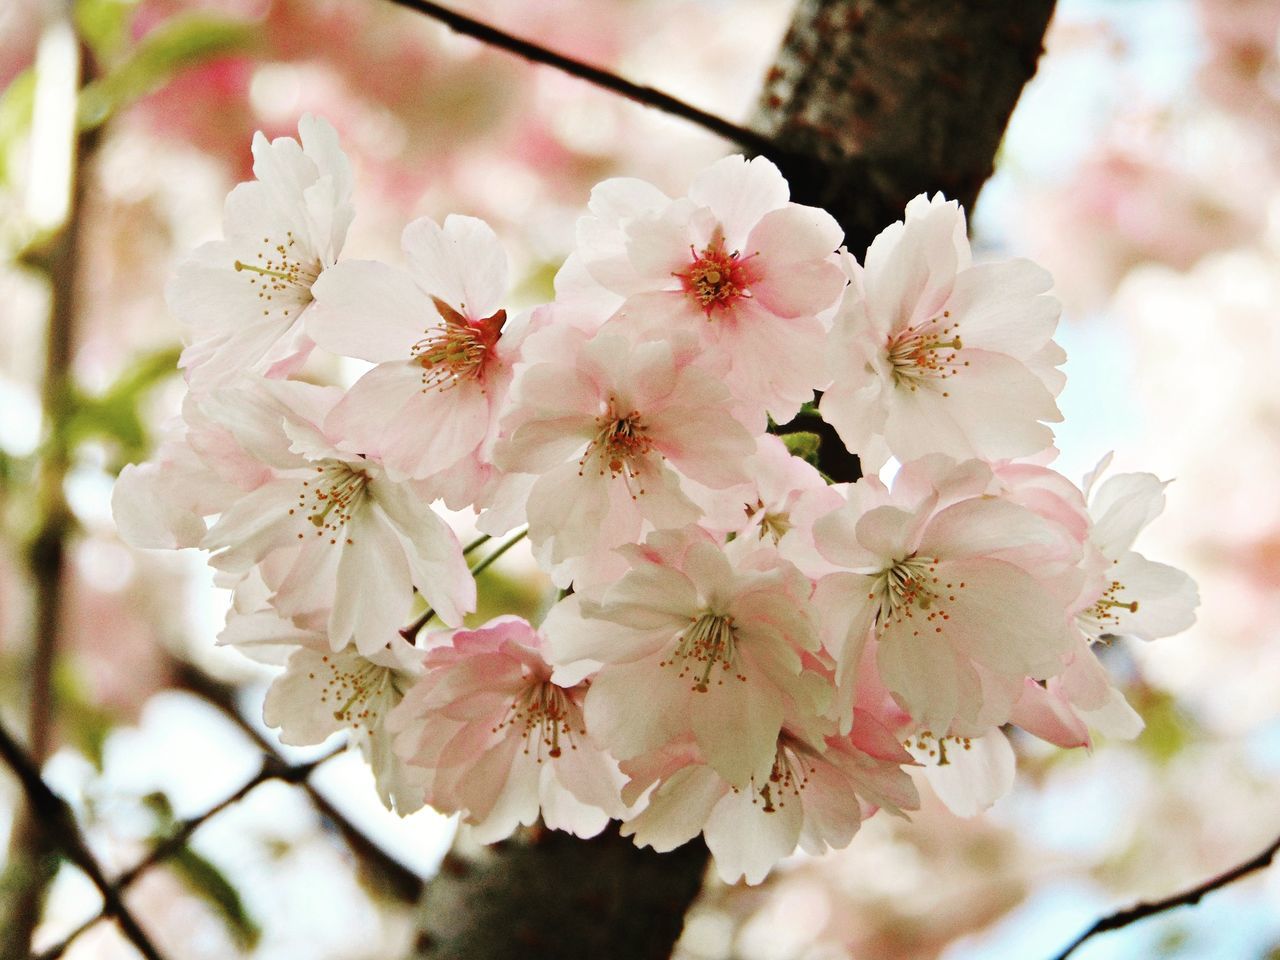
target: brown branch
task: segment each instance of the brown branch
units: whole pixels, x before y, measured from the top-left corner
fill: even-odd
[[[1269,867],[1280,852],[1280,836],[1265,849],[1249,860],[1186,891],[1158,900],[1140,903],[1100,919],[1067,946],[1054,960],[1065,960],[1086,941],[1097,935],[1124,927],[1152,916],[1183,906],[1196,905],[1206,895],[1253,873]]]
[[[753,130],[732,123],[720,117],[697,108],[661,91],[629,81],[610,72],[548,49],[525,39],[517,37],[429,0],[391,0],[395,4],[414,10],[440,22],[456,32],[538,64],[546,65],[633,101],[683,119],[758,153],[775,154],[781,149],[768,138]]]
[[[46,785],[33,758],[15,740],[0,723],[0,754],[19,779],[28,804],[44,836],[89,878],[103,898],[102,915],[114,918],[125,937],[148,960],[161,960],[161,956],[123,901],[121,894],[107,879],[89,850],[75,822],[74,816],[67,804]]]
[[[425,886],[423,878],[369,838],[339,810],[310,781],[304,780],[299,784],[321,817],[333,825],[356,858],[366,868],[364,874],[366,879],[403,903],[414,904],[420,900]],[[204,700],[228,718],[264,753],[283,763],[278,748],[243,716],[236,705],[235,688],[208,675],[189,663],[174,660],[172,667],[176,688],[186,691]]]
[[[182,821],[169,835],[157,843],[140,861],[117,877],[111,884],[121,896],[144,873],[180,852],[199,828],[206,822],[242,800],[262,783],[275,780],[296,784],[303,783],[315,769],[347,748],[342,745],[309,762],[293,765],[285,765],[275,756],[265,756],[260,771],[236,791],[202,813]],[[106,917],[105,909],[84,922],[59,943],[39,954],[34,960],[58,960],[79,937]]]

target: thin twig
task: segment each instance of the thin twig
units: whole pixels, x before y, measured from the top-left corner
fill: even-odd
[[[490,555],[469,570],[473,577],[479,574],[508,550],[526,536],[528,532],[526,528],[510,540],[501,545]],[[425,610],[414,622],[398,631],[403,638],[411,643],[415,641],[418,635],[425,626],[435,615],[434,609],[428,606]],[[491,538],[487,534],[472,542],[464,551],[464,555],[469,553]]]
[[[240,801],[263,783],[274,780],[296,783],[304,782],[315,769],[346,749],[346,744],[334,748],[315,760],[290,766],[282,763],[274,756],[266,756],[258,773],[237,790],[202,813],[182,821],[167,837],[155,844],[147,854],[132,867],[117,876],[112,885],[122,895],[142,874],[178,853],[186,846],[193,835],[206,822]],[[101,911],[77,927],[60,942],[36,956],[33,960],[58,960],[78,938],[106,917],[105,911]]]
[[[1151,916],[1183,906],[1195,905],[1207,894],[1230,884],[1248,875],[1268,867],[1280,853],[1280,836],[1267,847],[1251,859],[1184,892],[1151,902],[1143,902],[1100,919],[1057,955],[1053,960],[1065,960],[1081,945],[1094,936],[1126,926]]]
[[[370,874],[401,902],[416,905],[424,888],[424,879],[367,836],[339,810],[309,781],[303,780],[299,785],[320,815],[335,827],[355,857],[370,869]],[[204,700],[224,715],[266,754],[283,761],[277,747],[242,715],[236,705],[235,688],[210,676],[191,664],[176,660],[172,666],[176,688],[186,691]]]
[[[114,918],[123,934],[146,960],[162,960],[161,955],[124,903],[121,893],[109,882],[89,850],[66,803],[45,784],[34,761],[0,723],[0,754],[19,779],[28,803],[40,828],[51,843],[86,875],[98,890],[103,899],[102,915]]]
[[[517,37],[429,0],[391,0],[396,4],[416,11],[445,24],[455,31],[533,62],[549,66],[644,105],[684,119],[728,140],[733,141],[757,153],[773,155],[779,152],[779,146],[766,136],[695,107],[661,91],[626,80],[610,72],[548,49],[525,39]]]

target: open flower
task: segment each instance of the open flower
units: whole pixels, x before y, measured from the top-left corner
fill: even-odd
[[[507,288],[508,260],[494,232],[482,220],[450,215],[442,227],[424,217],[405,228],[402,243],[411,268],[408,272],[372,261],[347,261],[326,272],[315,286],[316,305],[308,317],[307,330],[322,348],[377,364],[357,382],[329,415],[325,430],[345,439],[346,445],[379,458],[393,478],[428,478],[478,458],[482,448],[496,433],[496,416],[505,398],[518,339],[503,334],[508,319],[501,303]]]
[[[707,533],[693,527],[650,535],[643,546],[626,550],[633,568],[595,600],[576,594],[554,607],[544,626],[556,664],[579,676],[582,662],[604,665],[594,674],[585,709],[590,730],[621,760],[637,757],[691,734],[707,763],[735,787],[767,776],[773,762],[777,737],[787,714],[811,719],[826,706],[826,678],[802,669],[802,651],[816,649],[818,640],[807,606],[811,584],[796,568],[766,549],[734,564]]]
[[[783,729],[777,740],[769,774],[742,787],[734,787],[703,761],[692,741],[680,741],[642,759],[622,763],[623,771],[633,778],[624,791],[624,798],[634,803],[648,792],[647,804],[621,827],[623,835],[633,835],[637,844],[665,853],[702,832],[722,880],[730,884],[743,877],[751,885],[762,881],[776,862],[799,848],[814,855],[848,846],[864,818],[882,808],[896,814],[918,807],[918,794],[902,765],[912,763],[911,757],[873,717],[858,711],[850,736],[826,738],[819,748]]]
[[[973,462],[958,464],[941,457],[908,463],[898,474],[891,492],[869,477],[850,487],[848,504],[815,524],[816,545],[826,558],[848,571],[830,574],[819,581],[814,600],[826,622],[826,641],[838,664],[836,681],[843,698],[841,718],[849,722],[855,670],[864,644],[874,639],[882,681],[922,729],[976,735],[1005,719],[1027,676],[1043,679],[1061,672],[1072,642],[1062,590],[1043,577],[1074,575],[1074,564],[1043,562],[1047,551],[1070,549],[1071,539],[1061,537],[1046,520],[1027,509],[986,493],[993,479],[987,466]]]
[[[287,561],[276,558],[272,603],[286,618],[329,609],[327,630],[332,649],[338,650],[353,640],[365,655],[383,648],[410,616],[416,586],[444,622],[456,624],[475,605],[475,588],[456,536],[414,489],[391,481],[377,461],[338,450],[318,427],[337,400],[338,392],[298,382],[264,382],[239,389],[221,391],[226,424],[250,453],[271,469],[273,477],[226,509],[200,545],[213,552],[210,563],[216,568],[239,576],[278,551],[286,551]]]
[[[328,121],[305,115],[299,123],[300,143],[288,137],[269,141],[259,132],[253,142],[255,181],[240,184],[228,195],[224,216],[224,240],[204,244],[179,266],[165,292],[169,307],[185,328],[188,344],[180,360],[193,384],[222,382],[251,369],[274,376],[286,375],[304,361],[313,345],[300,324],[312,301],[312,285],[339,256],[353,213],[351,168]]]
[[[789,187],[777,168],[767,159],[732,156],[720,160],[694,178],[687,197],[671,200],[652,187],[634,180],[608,180],[592,191],[591,215],[580,222],[578,252],[584,268],[600,285],[625,298],[612,323],[659,338],[675,328],[695,333],[710,356],[728,363],[725,381],[735,397],[771,414],[779,423],[789,420],[822,382],[825,328],[816,316],[834,306],[845,283],[834,254],[842,239],[842,229],[826,211],[789,202]]]
[[[1052,445],[1052,432],[1044,423],[1062,420],[1054,399],[1066,381],[1055,368],[1066,356],[1052,339],[1060,305],[1046,294],[1053,282],[1047,272],[1025,259],[972,265],[963,212],[956,203],[920,195],[907,205],[905,218],[884,230],[869,247],[864,270],[850,256],[844,261],[852,281],[833,323],[828,356],[831,385],[822,396],[821,413],[868,469],[879,469],[890,454],[903,462],[938,452],[953,457],[994,459],[1032,455]]]
[[[574,574],[565,561],[597,554],[640,540],[648,529],[674,529],[696,520],[702,513],[681,489],[681,474],[716,489],[746,480],[745,459],[755,447],[749,431],[731,416],[726,388],[692,364],[681,344],[656,341],[634,344],[622,336],[601,333],[554,361],[534,364],[522,372],[514,387],[515,403],[508,436],[495,447],[495,460],[504,470],[537,475],[526,501],[530,540],[548,568],[560,568],[562,583]]]
[[[540,815],[548,826],[588,838],[600,832],[613,814],[622,813],[619,790],[622,779],[613,760],[588,736],[581,709],[587,684],[557,685],[543,656],[544,640],[525,620],[502,616],[477,630],[455,632],[448,644],[434,648],[425,657],[423,677],[407,694],[391,720],[401,758],[428,773],[424,800],[442,813],[461,812],[478,840],[487,843],[508,836],[519,824],[532,825]]]

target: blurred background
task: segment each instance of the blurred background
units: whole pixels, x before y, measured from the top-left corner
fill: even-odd
[[[52,655],[46,779],[75,806],[94,852],[111,873],[127,868],[179,819],[204,812],[253,777],[261,763],[260,701],[271,671],[213,645],[227,602],[196,555],[132,552],[114,535],[108,497],[118,468],[147,456],[183,396],[163,287],[177,260],[220,232],[221,201],[236,182],[251,177],[251,134],[292,135],[304,111],[332,120],[357,171],[357,218],[343,255],[397,260],[400,230],[411,217],[461,212],[488,219],[511,250],[523,303],[546,298],[592,184],[609,175],[640,176],[675,194],[727,145],[693,127],[465,40],[414,14],[373,0],[78,0],[75,19],[93,62],[80,104],[83,190],[70,195],[56,145],[66,143],[75,37],[53,25],[44,0],[3,0],[0,20],[0,718],[21,731],[43,681],[30,669],[35,646]],[[985,817],[960,821],[931,800],[910,825],[875,817],[843,854],[790,860],[758,888],[711,883],[691,914],[679,955],[686,960],[1049,958],[1095,918],[1135,899],[1167,895],[1248,858],[1280,832],[1280,7],[1276,0],[1061,0],[1038,74],[1019,103],[992,179],[972,217],[979,256],[1031,256],[1053,271],[1065,310],[1059,338],[1070,354],[1057,468],[1077,480],[1111,449],[1119,470],[1149,470],[1170,479],[1167,510],[1137,545],[1149,557],[1183,567],[1199,581],[1203,603],[1193,631],[1149,645],[1116,643],[1106,657],[1148,727],[1137,740],[1068,753],[1023,738],[1017,787]],[[381,808],[359,756],[342,755],[318,767],[307,790],[268,782],[208,822],[169,867],[145,873],[127,898],[169,957],[362,958],[405,956],[418,936],[414,909],[343,830],[353,827],[412,870],[429,877],[453,841],[453,823],[428,811],[401,821]],[[457,0],[455,7],[736,120],[746,120],[790,16],[792,0]],[[1080,959],[1167,957],[1243,960],[1280,958],[1280,870],[1258,874],[1188,908],[1089,942]],[[101,906],[93,886],[73,867],[59,868],[36,924],[39,947],[57,945]],[[546,586],[516,551],[485,575],[491,612],[537,609]],[[40,547],[52,537],[68,551],[55,632],[41,628]],[[110,923],[80,935],[64,955],[77,960],[134,956]],[[21,846],[18,784],[0,769],[0,856]],[[50,328],[65,351],[72,387],[41,400]],[[84,252],[70,270],[45,238],[69,217]],[[12,854],[0,879],[0,903],[23,888]],[[42,442],[44,406],[59,430]],[[289,762],[319,754],[285,750]]]

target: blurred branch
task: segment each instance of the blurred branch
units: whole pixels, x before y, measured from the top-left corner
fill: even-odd
[[[415,905],[421,897],[426,884],[423,878],[382,848],[367,836],[307,780],[303,779],[299,783],[320,815],[337,829],[350,850],[367,869],[365,877],[402,902]],[[236,703],[236,688],[208,675],[190,663],[176,660],[172,666],[175,678],[175,688],[188,692],[202,699],[221,712],[269,757],[284,762],[276,746],[249,722],[240,712]]]
[[[1094,936],[1124,927],[1152,916],[1183,906],[1196,905],[1206,895],[1251,874],[1269,867],[1280,852],[1280,836],[1272,844],[1251,859],[1184,892],[1159,900],[1140,903],[1100,919],[1057,955],[1053,960],[1065,960],[1083,944]]]
[[[416,11],[443,23],[456,32],[513,54],[534,63],[546,65],[641,104],[681,118],[758,153],[773,155],[782,149],[777,143],[755,131],[732,123],[653,88],[633,83],[617,75],[518,37],[428,0],[391,0],[396,4]]]
[[[19,779],[29,807],[42,834],[89,878],[103,898],[102,916],[114,918],[124,936],[148,960],[161,960],[160,954],[125,905],[120,891],[108,881],[87,846],[76,824],[72,810],[44,782],[34,759],[12,737],[4,726],[0,723],[0,754]]]
[[[27,731],[33,765],[38,769],[52,749],[54,721],[53,675],[65,588],[65,553],[75,524],[63,491],[73,452],[66,430],[72,414],[72,362],[79,306],[77,281],[86,183],[84,169],[96,149],[100,138],[97,131],[70,134],[67,143],[47,145],[64,149],[68,180],[64,222],[39,246],[26,252],[25,263],[46,276],[50,287],[50,305],[41,388],[44,428],[36,487],[37,526],[26,550],[26,564],[34,585],[34,617],[28,678],[30,700]],[[4,881],[17,887],[0,907],[0,956],[25,952],[41,911],[44,894],[57,866],[43,845],[44,825],[36,822],[38,810],[24,809],[17,814]],[[94,76],[95,66],[83,44],[73,38],[69,62],[55,66],[72,72],[69,89],[75,90]],[[56,157],[32,157],[33,164],[57,167]],[[54,20],[46,30],[68,29],[65,22]],[[42,79],[37,72],[37,98]]]
[[[258,773],[235,792],[200,814],[185,820],[165,838],[159,842],[137,863],[116,878],[112,885],[119,895],[123,894],[142,874],[182,851],[194,833],[206,822],[240,801],[260,785],[273,780],[296,784],[304,783],[315,769],[347,748],[342,744],[314,760],[302,764],[285,765],[274,755],[266,756]],[[58,960],[75,940],[107,916],[105,909],[84,922],[61,942],[38,955],[36,960]]]

